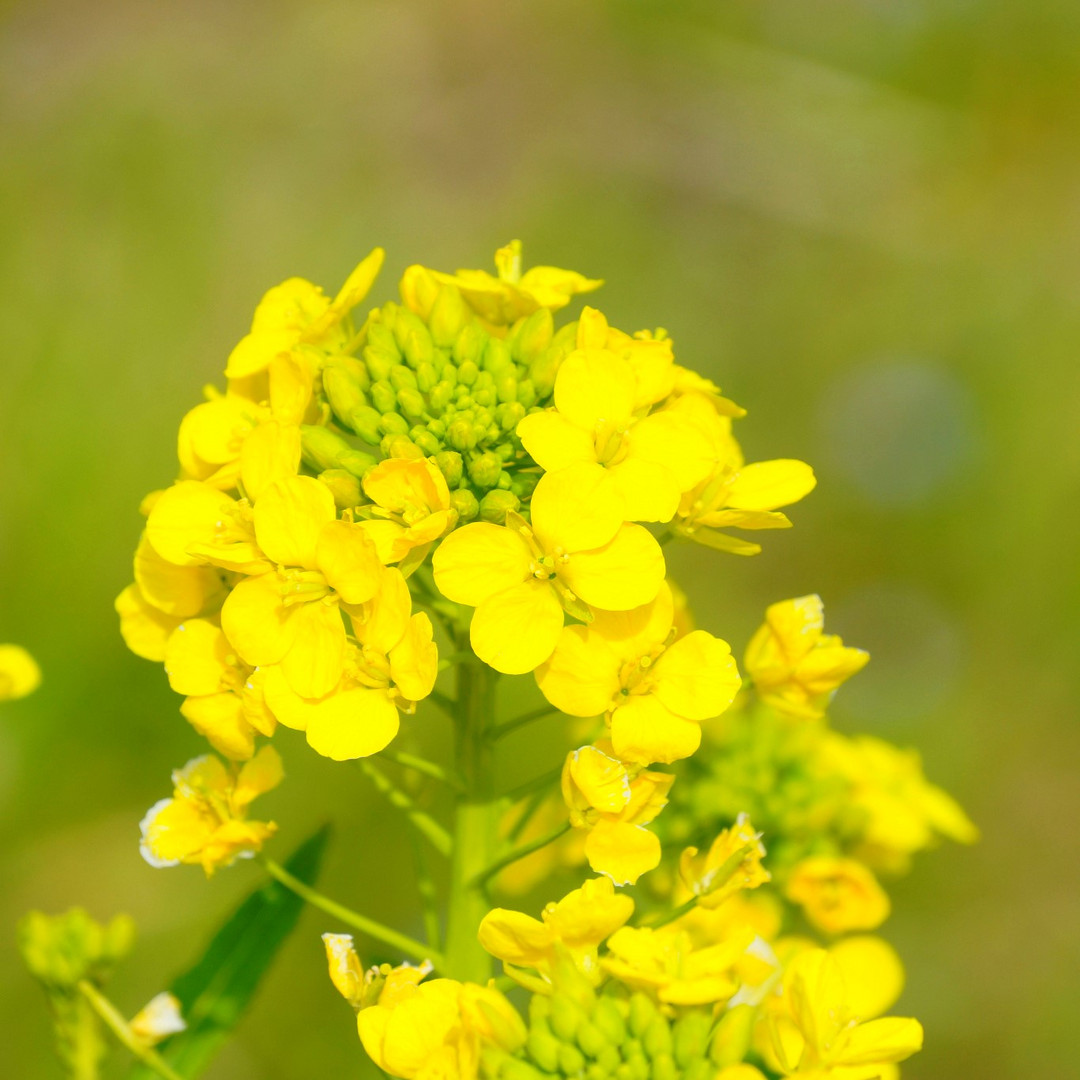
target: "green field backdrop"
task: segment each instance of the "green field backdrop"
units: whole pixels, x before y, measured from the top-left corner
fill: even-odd
[[[334,287],[376,242],[390,251],[379,303],[405,265],[487,266],[494,247],[520,236],[527,257],[607,279],[596,301],[620,327],[666,326],[682,360],[712,376],[751,413],[739,429],[749,457],[802,457],[816,466],[820,486],[755,560],[669,547],[703,625],[742,648],[768,602],[814,590],[825,596],[830,627],[873,653],[872,664],[837,699],[835,723],[921,747],[929,775],[958,794],[985,833],[979,847],[930,852],[894,891],[895,913],[884,929],[910,965],[901,1010],[926,1022],[927,1050],[903,1069],[906,1080],[1064,1080],[1080,1057],[1076,973],[1080,966],[1077,494],[1080,469],[1080,6],[1073,0],[457,0],[157,0],[0,4],[0,640],[27,644],[46,672],[41,691],[0,714],[0,1073],[15,1080],[59,1079],[42,1000],[14,953],[14,922],[25,909],[85,904],[98,918],[128,910],[141,926],[139,949],[113,982],[114,997],[132,1012],[195,954],[229,906],[259,878],[250,864],[205,880],[197,869],[153,870],[137,856],[137,820],[169,788],[168,771],[202,750],[159,669],[124,650],[110,605],[129,577],[141,495],[174,477],[176,423],[220,370],[264,289],[295,273]],[[321,759],[283,731],[288,781],[265,802],[280,824],[279,855],[329,816],[339,823],[323,881],[327,890],[384,919],[416,919],[408,843],[355,768]],[[327,921],[309,910],[210,1080],[291,1080],[369,1076],[348,1010],[327,981],[318,935]],[[524,777],[538,754],[555,755],[564,733],[532,728],[507,742],[506,776]],[[434,753],[447,735],[434,711],[420,713],[406,739]]]

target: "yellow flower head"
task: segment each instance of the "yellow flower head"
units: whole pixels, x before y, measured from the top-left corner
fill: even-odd
[[[624,927],[607,940],[608,953],[601,961],[602,970],[628,986],[648,992],[667,1005],[705,1005],[728,1000],[739,988],[733,969],[755,937],[752,930],[743,928],[725,942],[695,949],[687,932],[669,928],[658,930]]]
[[[444,597],[475,608],[469,637],[477,655],[495,669],[512,675],[532,671],[552,654],[564,624],[564,609],[580,617],[590,617],[593,607],[623,612],[653,600],[663,580],[666,566],[658,543],[641,525],[624,524],[620,508],[593,476],[571,468],[542,476],[531,499],[531,525],[515,514],[507,514],[507,526],[476,522],[455,530],[440,543],[433,560],[435,581]]]
[[[0,701],[16,699],[30,694],[40,685],[41,679],[40,669],[30,653],[22,647],[14,644],[1,644],[0,649]]]
[[[303,695],[294,688],[282,663],[266,668],[264,687],[266,703],[282,725],[306,732],[308,744],[321,754],[338,761],[377,754],[398,734],[399,712],[414,713],[416,703],[432,692],[438,669],[438,655],[429,618],[425,613],[411,614],[411,599],[407,584],[399,569],[379,567],[377,591],[367,603],[349,608],[355,637],[345,642],[338,681],[324,695]]]
[[[785,892],[789,900],[802,906],[809,921],[819,929],[834,934],[855,930],[875,929],[889,916],[890,900],[871,871],[855,859],[812,855],[797,864],[787,882]]]
[[[844,646],[838,636],[824,634],[824,609],[820,597],[811,595],[772,604],[767,610],[765,622],[754,635],[747,647],[744,664],[761,699],[778,710],[793,716],[814,719],[823,716],[830,697],[837,687],[862,668],[870,658],[864,650]]]
[[[679,871],[683,884],[697,897],[699,906],[708,909],[717,908],[733,895],[743,890],[754,889],[771,880],[771,875],[761,864],[766,852],[761,840],[761,834],[755,831],[748,817],[742,813],[735,824],[718,835],[706,853],[700,855],[696,847],[688,847],[682,852],[679,863]]]
[[[247,820],[248,807],[257,796],[277,786],[283,777],[281,759],[273,747],[267,746],[242,766],[226,767],[218,758],[209,755],[194,759],[173,774],[174,794],[151,807],[140,824],[142,835],[140,850],[147,862],[156,867],[174,866],[183,863],[202,865],[208,877],[219,867],[231,865],[238,857],[251,857],[276,830],[276,824]]]
[[[568,954],[580,970],[595,981],[599,976],[596,953],[599,945],[627,921],[633,913],[634,903],[628,896],[617,894],[610,878],[589,879],[561,900],[547,904],[538,920],[519,912],[501,908],[494,909],[485,916],[479,928],[479,940],[486,950],[512,968],[524,967],[534,969],[549,978],[560,954]]]
[[[898,999],[904,987],[905,975],[903,966],[894,948],[881,938],[873,935],[855,935],[846,937],[830,945],[827,950],[840,969],[845,984],[848,1005],[852,1013],[861,1020],[868,1020],[883,1015]]]
[[[721,713],[730,705],[741,683],[727,643],[699,629],[675,640],[673,599],[665,583],[650,602],[627,612],[597,611],[590,625],[563,628],[552,655],[536,672],[537,684],[550,702],[562,711],[579,716],[608,714],[614,751],[619,759],[640,762],[671,762],[691,755],[701,740],[701,722]]]
[[[187,697],[179,711],[205,737],[218,752],[234,760],[245,760],[253,756],[255,734],[274,735],[276,720],[266,707],[263,692],[263,674],[243,663],[232,648],[220,627],[213,620],[191,619],[180,624],[169,637],[164,654],[165,669],[172,689]]]
[[[635,884],[640,875],[655,868],[661,859],[661,845],[655,834],[644,828],[666,805],[668,792],[674,780],[673,776],[628,766],[612,756],[610,744],[582,747],[568,754],[562,773],[562,788],[572,824],[588,830],[584,852],[593,871],[607,875],[618,885]]]
[[[905,1059],[921,1049],[923,1036],[921,1025],[916,1020],[891,1017],[860,1022],[861,1018],[852,1011],[841,969],[835,959],[824,949],[809,949],[797,953],[786,969],[783,988],[784,1012],[771,1018],[774,1054],[784,1075],[821,1080],[828,1077],[844,1078],[877,1077],[880,1068]]]
[[[414,552],[413,560],[421,562],[430,545],[453,526],[456,516],[450,507],[450,494],[443,474],[431,459],[412,459],[390,458],[378,464],[363,478],[363,489],[375,505],[369,510],[373,517],[362,526],[375,543],[381,561],[387,564],[398,563]]]
[[[254,533],[259,547],[277,568],[242,580],[230,593],[222,609],[222,628],[241,658],[254,667],[277,665],[295,694],[315,698],[328,694],[339,684],[345,669],[346,632],[339,605],[358,606],[372,599],[379,587],[383,569],[373,543],[360,524],[338,519],[331,490],[314,478],[298,476],[272,484],[254,505]]]
[[[713,400],[701,393],[691,392],[676,398],[667,409],[694,424],[710,443],[710,470],[703,480],[682,496],[676,520],[676,533],[716,549],[744,555],[760,553],[760,545],[736,538],[718,530],[734,527],[749,530],[788,528],[792,522],[778,509],[800,500],[814,488],[816,481],[812,469],[801,461],[784,459],[745,464],[740,447],[730,432],[731,412],[721,413]]]
[[[543,266],[533,267],[522,273],[521,241],[516,240],[495,252],[496,276],[481,270],[460,270],[453,275],[417,267],[406,271],[404,282],[412,285],[411,289],[404,289],[406,299],[417,313],[426,316],[430,308],[430,301],[426,305],[416,295],[417,290],[412,280],[417,271],[428,276],[436,282],[456,286],[467,303],[488,326],[497,330],[511,325],[520,318],[542,308],[554,311],[566,306],[575,295],[593,291],[604,283],[600,280],[591,280],[576,272]]]

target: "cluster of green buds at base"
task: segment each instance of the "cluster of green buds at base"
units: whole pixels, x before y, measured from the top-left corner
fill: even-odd
[[[391,303],[372,311],[360,333],[364,344],[358,356],[342,354],[329,357],[322,368],[322,389],[337,425],[357,436],[369,449],[356,448],[324,426],[303,428],[304,459],[331,487],[342,506],[360,503],[358,482],[380,457],[433,458],[445,477],[460,522],[482,519],[501,523],[508,511],[520,511],[542,474],[523,448],[515,429],[524,416],[549,404],[559,363],[575,347],[576,321],[555,332],[551,311],[543,307],[516,322],[504,338],[489,333],[452,284],[440,284],[416,266],[402,286],[412,305]]]
[[[681,1008],[676,1017],[666,1015],[647,994],[600,993],[575,988],[574,992],[557,991],[551,995],[535,994],[529,1002],[529,1031],[524,1049],[517,1058],[494,1050],[484,1057],[484,1071],[490,1080],[551,1080],[557,1076],[583,1080],[711,1080],[720,1068],[743,1061],[747,1049],[754,1010],[744,1005],[714,1017],[710,1007]]]

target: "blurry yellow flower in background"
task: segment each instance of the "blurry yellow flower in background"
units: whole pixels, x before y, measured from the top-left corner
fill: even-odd
[[[140,850],[147,862],[156,867],[174,866],[183,863],[202,865],[208,877],[219,867],[231,865],[238,857],[251,857],[276,830],[275,824],[247,820],[247,810],[256,797],[277,786],[283,778],[281,759],[272,747],[267,746],[242,766],[226,767],[218,758],[208,755],[194,759],[173,774],[174,794],[151,807],[140,824],[142,835]]]
[[[41,674],[39,666],[27,650],[21,646],[12,644],[0,644],[0,701],[22,698],[33,692],[41,684]]]
[[[810,595],[772,604],[766,611],[766,621],[753,636],[747,648],[744,660],[746,670],[762,700],[779,710],[794,716],[815,719],[823,716],[832,692],[869,662],[869,654],[860,649],[844,646],[839,636],[824,634],[824,609],[820,596]]]
[[[797,864],[786,883],[785,894],[789,900],[801,906],[810,922],[820,930],[834,934],[852,930],[875,929],[889,916],[890,901],[873,874],[865,865],[853,859],[813,855]]]
[[[679,874],[682,882],[698,900],[698,906],[707,909],[715,909],[736,893],[746,889],[754,889],[771,880],[771,874],[761,865],[766,853],[761,837],[745,814],[741,814],[736,823],[718,835],[706,853],[700,853],[696,847],[687,847],[681,854],[679,861]]]

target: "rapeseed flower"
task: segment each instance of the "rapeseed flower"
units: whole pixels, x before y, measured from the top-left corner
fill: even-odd
[[[41,679],[40,668],[29,652],[21,646],[10,644],[0,644],[0,701],[22,698],[33,692],[40,685]]]
[[[810,922],[819,929],[832,934],[855,930],[875,929],[887,918],[890,911],[889,899],[873,874],[865,865],[853,859],[824,856],[812,856],[803,860],[795,867],[787,881],[785,891],[787,898],[801,906]]]
[[[707,909],[715,909],[732,896],[743,890],[757,888],[771,879],[771,874],[761,865],[766,852],[760,836],[744,813],[733,826],[720,832],[706,853],[700,853],[696,847],[685,848],[679,859],[679,872],[682,882],[698,900],[698,906]]]
[[[373,467],[363,478],[363,489],[374,505],[366,510],[371,516],[362,526],[375,543],[380,560],[386,564],[399,563],[412,553],[411,562],[421,562],[433,542],[452,528],[457,516],[450,506],[450,494],[444,475],[433,461],[425,458],[408,460],[390,458]]]
[[[273,747],[265,746],[252,759],[241,766],[228,767],[211,754],[191,760],[173,774],[174,792],[172,797],[161,800],[148,810],[140,825],[142,836],[140,851],[147,862],[156,867],[168,867],[184,863],[201,865],[209,878],[220,867],[231,865],[236,859],[253,856],[276,831],[276,824],[247,820],[248,809],[255,798],[277,786],[283,778],[281,759]]]
[[[695,630],[675,639],[674,608],[671,589],[664,583],[651,601],[627,612],[596,611],[590,625],[565,627],[560,633],[551,656],[535,672],[539,688],[553,705],[572,716],[592,716],[603,712],[608,718],[615,755],[622,760],[641,762],[670,762],[692,755],[701,741],[701,722],[722,713],[731,703],[741,683],[728,644],[705,631]]]

